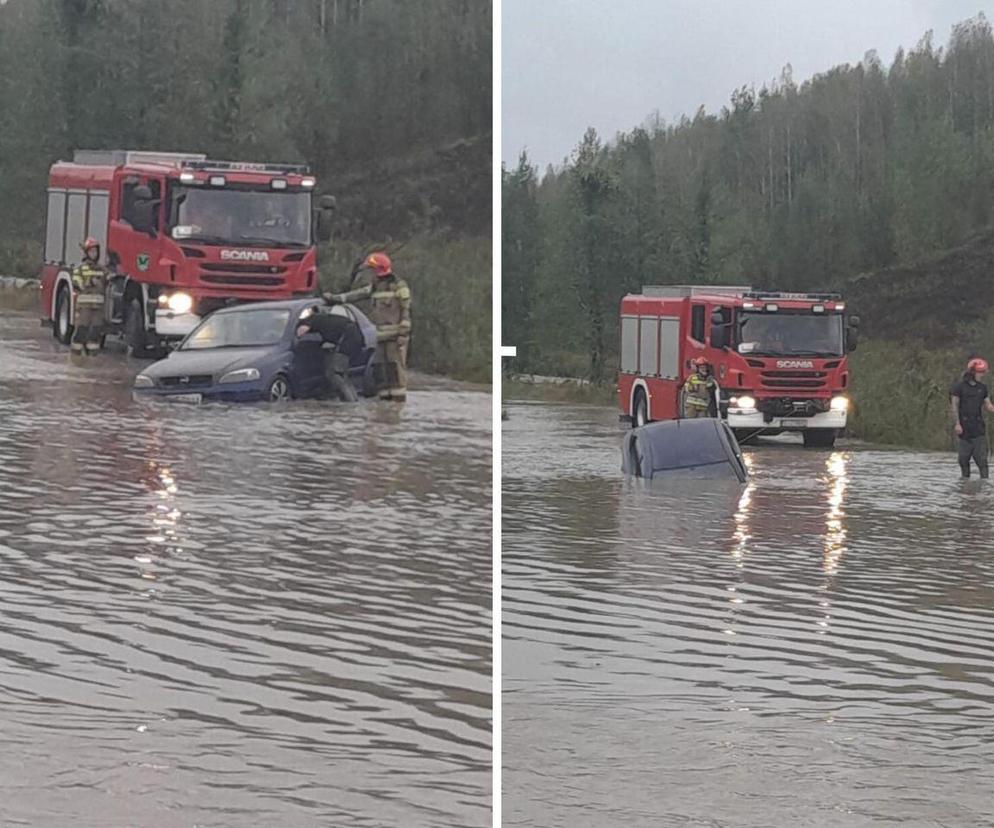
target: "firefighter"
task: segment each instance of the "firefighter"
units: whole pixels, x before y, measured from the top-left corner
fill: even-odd
[[[374,282],[368,285],[342,294],[325,294],[324,298],[331,304],[352,302],[364,299],[371,299],[370,319],[377,327],[377,348],[374,357],[373,368],[379,398],[403,402],[406,398],[407,373],[406,368],[408,344],[411,327],[410,306],[412,293],[406,282],[393,274],[391,261],[385,253],[373,253],[366,259],[365,268],[374,271]]]
[[[983,411],[994,412],[994,405],[989,398],[988,387],[981,381],[989,369],[988,363],[982,358],[971,358],[968,363],[966,371],[959,382],[955,384],[951,390],[951,399],[955,433],[958,439],[958,460],[963,478],[969,478],[971,474],[971,460],[977,465],[982,479],[989,478],[988,447]]]
[[[100,351],[104,325],[105,289],[109,275],[108,271],[100,265],[100,243],[94,237],[88,237],[81,246],[84,253],[83,261],[72,270],[71,278],[76,296],[75,330],[70,348],[74,354],[81,354],[85,350],[87,354],[93,355]]]
[[[313,332],[321,335],[325,357],[325,374],[330,390],[345,402],[358,402],[358,396],[349,376],[351,362],[350,355],[357,350],[361,351],[365,348],[362,334],[356,322],[346,316],[321,312],[321,308],[316,305],[308,309],[309,313],[302,314],[297,330],[298,337]]]
[[[705,418],[711,416],[711,411],[713,396],[717,388],[717,384],[712,375],[710,363],[703,357],[699,357],[691,361],[696,370],[687,378],[682,387],[684,394],[684,418]]]

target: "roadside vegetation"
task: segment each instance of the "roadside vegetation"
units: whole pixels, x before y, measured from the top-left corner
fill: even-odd
[[[607,142],[590,129],[562,164],[538,171],[525,155],[503,174],[503,341],[519,348],[512,370],[548,374],[564,369],[594,381],[608,381],[617,366],[617,308],[621,296],[646,284],[707,283],[804,290],[842,289],[854,275],[913,264],[961,245],[991,225],[994,206],[994,34],[982,14],[955,26],[946,48],[937,46],[929,32],[911,49],[897,51],[888,64],[872,51],[857,63],[834,67],[798,85],[787,66],[780,77],[761,88],[741,87],[718,114],[701,110],[672,124],[652,116],[642,125]],[[907,286],[916,291],[923,283],[911,279]]]
[[[210,158],[310,163],[323,192],[337,197],[337,224],[332,245],[319,251],[323,271],[330,276],[353,251],[377,245],[398,246],[397,271],[411,280],[415,296],[411,367],[484,380],[489,378],[491,351],[491,3],[444,0],[177,0],[165,4],[125,0],[8,0],[0,9],[0,274],[36,277],[41,260],[48,166],[55,160],[71,158],[73,149],[129,148],[205,152]]]

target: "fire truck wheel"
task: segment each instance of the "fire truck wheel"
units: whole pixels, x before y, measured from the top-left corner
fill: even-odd
[[[129,355],[140,358],[146,358],[152,355],[152,350],[149,346],[146,335],[141,305],[138,299],[132,299],[128,306],[125,324],[125,341],[127,349]]]
[[[57,295],[53,333],[57,341],[65,345],[69,345],[73,334],[73,327],[70,321],[71,309],[69,293],[68,289],[65,285],[61,285]]]
[[[646,398],[643,390],[637,389],[635,395],[632,412],[632,427],[635,428],[643,426],[649,423]]]
[[[805,448],[833,448],[835,443],[837,433],[835,429],[810,429],[803,432],[803,440]]]

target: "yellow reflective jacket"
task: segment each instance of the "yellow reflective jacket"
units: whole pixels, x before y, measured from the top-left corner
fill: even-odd
[[[81,264],[73,268],[71,278],[74,288],[78,292],[77,303],[82,304],[103,304],[108,273],[105,269],[85,259]]]
[[[685,398],[687,405],[704,408],[709,407],[712,393],[716,388],[717,384],[713,377],[709,375],[705,377],[696,372],[688,377],[684,384]]]
[[[411,296],[410,288],[404,280],[392,275],[383,279],[376,279],[375,283],[348,292],[337,297],[341,302],[353,302],[367,299],[371,300],[370,319],[377,327],[378,341],[388,341],[409,336],[411,329],[411,318],[410,314]]]

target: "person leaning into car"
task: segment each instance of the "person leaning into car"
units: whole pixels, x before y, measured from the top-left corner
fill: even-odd
[[[314,306],[311,313],[302,319],[297,329],[297,335],[302,336],[308,333],[316,333],[321,336],[325,355],[325,375],[332,392],[343,401],[355,402],[359,399],[349,376],[350,363],[349,354],[363,349],[364,345],[363,337],[358,325],[346,316],[322,312],[319,306]]]

